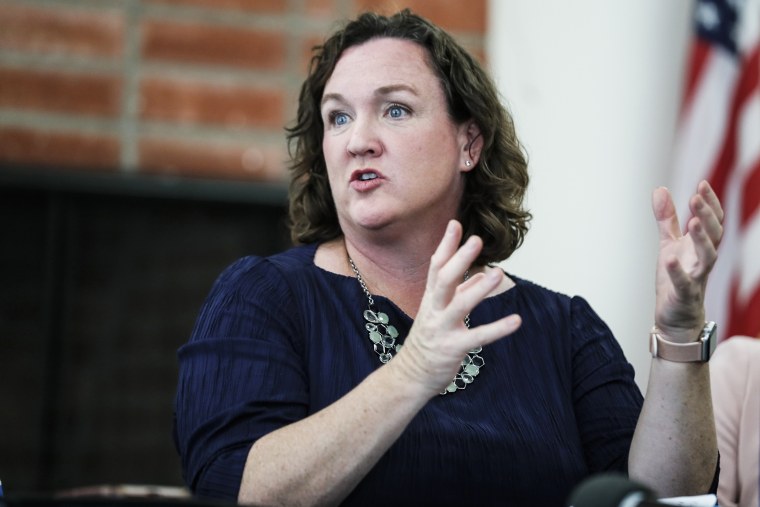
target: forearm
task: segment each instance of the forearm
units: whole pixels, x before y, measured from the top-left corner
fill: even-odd
[[[653,488],[659,497],[703,494],[707,491],[713,479],[717,462],[717,447],[710,389],[709,363],[677,363],[653,358],[645,402],[636,429],[629,454],[629,473],[631,477]]]
[[[312,416],[277,430],[258,440],[250,450],[245,467],[238,499],[242,503],[262,505],[336,505],[346,497],[400,435],[411,420],[430,398],[430,394],[406,382],[394,369],[396,360],[377,370],[341,399]]]

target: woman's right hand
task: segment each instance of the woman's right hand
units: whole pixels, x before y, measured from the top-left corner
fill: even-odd
[[[398,375],[405,376],[407,382],[420,387],[431,397],[441,392],[451,383],[468,351],[489,344],[514,332],[521,324],[521,319],[516,313],[495,321],[469,329],[464,322],[465,317],[491,292],[500,284],[504,275],[499,269],[492,269],[474,275],[462,283],[465,272],[470,268],[482,249],[482,240],[476,236],[471,237],[458,249],[462,234],[462,225],[453,219],[448,225],[443,238],[431,258],[426,287],[415,321],[401,351],[387,366],[396,369]]]

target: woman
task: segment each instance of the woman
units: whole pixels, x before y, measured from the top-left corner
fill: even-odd
[[[487,264],[507,258],[522,241],[530,215],[521,206],[527,182],[526,164],[508,114],[499,103],[495,87],[480,66],[444,32],[406,10],[389,18],[366,13],[336,33],[317,52],[301,92],[297,124],[289,133],[295,148],[291,184],[292,233],[301,246],[267,259],[245,258],[232,265],[217,281],[203,309],[190,342],[181,349],[176,431],[186,481],[196,494],[256,504],[447,505],[562,505],[573,486],[591,474],[610,470],[625,471],[665,495],[704,493],[713,482],[717,460],[707,365],[654,359],[649,392],[644,407],[630,367],[607,327],[582,298],[561,296]],[[670,342],[694,342],[704,324],[703,290],[722,231],[720,203],[704,182],[690,202],[694,215],[682,237],[668,192],[658,188],[652,200],[661,235],[655,323]]]

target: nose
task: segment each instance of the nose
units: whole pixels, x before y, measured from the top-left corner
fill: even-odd
[[[372,120],[366,118],[355,120],[352,125],[350,135],[346,149],[351,156],[363,157],[364,156],[379,156],[382,152],[382,144],[378,135],[376,126]]]

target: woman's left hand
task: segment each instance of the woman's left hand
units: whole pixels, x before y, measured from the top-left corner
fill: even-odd
[[[666,188],[660,187],[653,192],[653,210],[658,226],[660,241],[659,255],[657,263],[655,321],[657,328],[672,341],[681,342],[693,341],[705,322],[704,299],[708,276],[717,258],[717,249],[723,234],[723,222],[724,214],[719,200],[707,181],[701,181],[696,194],[691,197],[689,206],[692,216],[687,223],[686,232],[682,234],[672,197]]]

